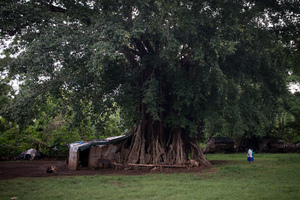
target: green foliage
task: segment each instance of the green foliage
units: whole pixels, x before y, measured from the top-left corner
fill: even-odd
[[[268,133],[269,136],[275,138],[279,138],[283,139],[286,143],[295,143],[295,144],[299,142],[300,129],[299,122],[299,112],[299,93],[296,92],[296,93],[288,95],[284,102],[281,106],[276,115],[274,116],[273,127],[271,127]]]
[[[20,147],[18,146],[19,138],[20,137],[16,136],[14,131],[18,130],[17,129],[13,124],[6,123],[2,118],[0,118],[1,126],[4,127],[0,132],[0,156],[14,156],[20,151]],[[10,125],[12,127],[7,127]]]
[[[24,140],[26,139],[24,135],[20,132],[18,127],[16,123],[10,122],[0,117],[0,124],[1,128],[0,133],[0,156],[2,156],[7,157],[5,156],[13,157],[17,155],[21,152],[22,152],[25,146],[25,149],[28,145]]]
[[[13,91],[10,85],[9,84],[10,79],[7,75],[7,72],[4,67],[8,62],[9,64],[10,59],[9,58],[3,59],[0,58],[0,111],[4,110],[6,105],[7,103],[8,105],[11,95],[13,95]],[[0,128],[1,130],[1,126]]]
[[[35,120],[42,110],[36,105],[44,105],[48,95],[59,101],[54,112],[56,116],[70,116],[68,123],[78,128],[80,137],[82,137],[82,127],[90,126],[98,130],[104,130],[105,123],[115,124],[113,133],[105,132],[108,136],[120,130],[118,123],[111,114],[121,107],[121,116],[125,115],[130,125],[141,120],[147,123],[161,122],[167,131],[179,127],[184,128],[189,136],[194,137],[205,131],[207,136],[224,135],[234,138],[245,137],[262,137],[272,125],[280,104],[279,98],[287,98],[286,78],[297,62],[299,30],[299,3],[295,1],[281,1],[263,2],[251,0],[246,3],[242,1],[136,1],[72,1],[58,0],[41,3],[37,1],[5,2],[1,8],[1,38],[5,39],[14,36],[11,46],[5,50],[6,56],[16,54],[4,67],[12,75],[18,75],[25,80],[25,85],[7,109],[0,113],[7,118],[14,120],[24,129]]]
[[[119,110],[118,109],[116,113],[109,116],[109,120],[106,120],[104,123],[104,132],[103,136],[108,137],[115,136],[123,134],[125,134],[129,131],[128,130],[124,124],[124,120],[121,117]]]
[[[107,114],[107,116],[99,117],[97,118],[102,121],[101,129],[97,129],[92,123],[88,114],[90,107],[84,107],[85,119],[79,122],[79,126],[74,126],[73,124],[76,112],[66,105],[62,103],[65,98],[57,99],[50,96],[45,96],[45,103],[38,106],[36,106],[37,113],[34,120],[31,120],[30,125],[20,128],[16,124],[1,118],[0,129],[1,133],[0,142],[1,156],[16,156],[21,152],[31,148],[40,149],[45,155],[52,156],[66,156],[68,152],[67,144],[78,141],[98,139],[101,139],[106,137],[120,135],[126,132],[126,128],[123,124],[123,122],[118,109],[115,114]],[[67,112],[63,112],[64,109]]]

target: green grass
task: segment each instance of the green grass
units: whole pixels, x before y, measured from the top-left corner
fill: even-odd
[[[22,178],[0,182],[0,199],[10,199],[13,197],[18,197],[18,199],[73,199],[133,199],[209,199],[214,200],[221,199],[257,199],[261,200],[292,199],[300,199],[299,195],[300,191],[300,154],[255,154],[255,164],[248,164],[245,154],[208,154],[206,157],[210,160],[227,160],[226,164],[218,165],[213,167],[213,171],[217,171],[217,173],[209,173],[212,171],[206,170],[201,174],[150,174],[138,176],[85,176],[63,177],[41,178]]]

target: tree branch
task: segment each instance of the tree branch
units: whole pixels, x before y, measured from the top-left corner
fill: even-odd
[[[138,38],[133,38],[133,39],[135,43],[135,45],[139,51],[140,51],[141,55],[142,56],[146,54],[147,54],[147,52],[144,45],[141,41],[142,40],[136,39]]]
[[[47,10],[51,12],[58,13],[66,13],[67,11],[68,10],[61,7],[52,5],[52,4],[45,3],[41,3],[41,5],[43,5],[46,9]]]
[[[131,64],[132,68],[135,68],[139,66],[139,65],[136,60],[134,56],[130,51],[133,51],[128,49],[130,48],[124,46],[122,50],[121,51],[129,63]]]
[[[150,40],[146,40],[144,41],[143,42],[143,43],[147,49],[149,53],[154,53],[154,50],[149,41]]]

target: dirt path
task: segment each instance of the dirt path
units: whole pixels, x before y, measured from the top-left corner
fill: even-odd
[[[161,172],[159,169],[154,171],[150,171],[150,169],[144,168],[135,169],[127,170],[101,169],[92,170],[86,169],[82,169],[74,171],[68,169],[67,166],[66,161],[46,160],[37,160],[33,161],[8,161],[0,162],[0,180],[5,180],[17,178],[22,177],[42,177],[65,176],[90,175],[138,175],[148,173],[200,173],[205,170],[206,174],[212,167],[196,167],[188,169],[184,168],[163,168]],[[57,171],[53,173],[45,173],[46,169],[52,165],[56,166]],[[211,161],[212,165],[223,164],[225,161]]]

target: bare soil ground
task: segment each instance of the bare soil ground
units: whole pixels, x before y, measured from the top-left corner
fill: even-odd
[[[187,169],[188,168],[163,168],[161,171],[159,168],[151,171],[152,168],[143,167],[139,167],[132,169],[123,170],[107,169],[97,169],[93,170],[85,168],[80,169],[75,171],[68,169],[66,161],[56,160],[37,160],[33,161],[4,161],[0,162],[0,180],[5,180],[17,178],[22,177],[42,177],[65,176],[90,175],[139,175],[149,173],[215,173],[212,169],[212,167],[195,167]],[[47,168],[52,165],[56,166],[57,171],[53,173],[46,173]],[[227,161],[211,161],[212,165],[224,164]]]

